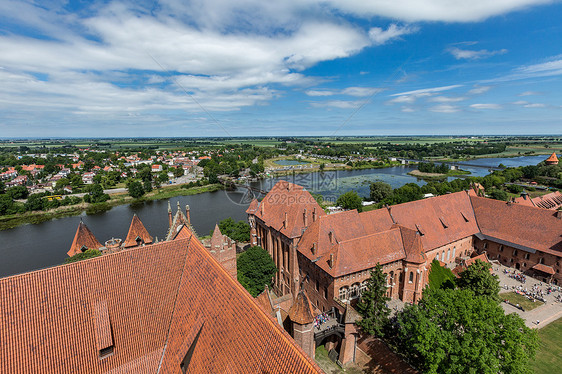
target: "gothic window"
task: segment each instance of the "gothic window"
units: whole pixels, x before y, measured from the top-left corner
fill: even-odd
[[[357,282],[350,287],[349,298],[352,299],[359,297],[359,285]]]
[[[528,253],[525,254],[525,258],[527,261],[530,257],[530,254]]]
[[[513,256],[517,256],[518,251],[515,249],[513,251]]]
[[[348,287],[341,287],[339,290],[339,299],[343,301],[347,300],[348,296]]]
[[[409,279],[409,283],[412,283],[413,281],[413,272],[410,272]]]
[[[539,260],[539,264],[544,264],[544,259],[542,256]]]
[[[367,288],[367,281],[365,281],[361,283],[360,290],[360,294],[364,294],[363,293]]]
[[[450,260],[450,249],[448,249],[447,252],[447,262],[451,261]]]

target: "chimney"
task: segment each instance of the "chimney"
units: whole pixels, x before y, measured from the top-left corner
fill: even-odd
[[[172,215],[172,211],[169,199],[168,201],[168,212],[169,224],[169,228],[171,228],[173,221]]]
[[[334,260],[334,256],[335,255],[331,254],[330,255],[329,263],[328,264],[330,268],[333,268]]]
[[[313,221],[314,223],[316,220],[316,206],[315,208],[314,206],[312,215]]]
[[[303,218],[303,222],[305,227],[309,226],[308,225],[307,213],[307,209],[305,208],[304,207]]]
[[[312,252],[313,255],[316,255],[317,251],[317,243],[315,243],[317,242],[313,243]]]
[[[283,227],[286,228],[287,228],[287,223],[288,215],[286,211],[284,214],[284,216]]]
[[[186,205],[186,212],[187,224],[190,225],[190,209],[189,205]]]
[[[331,231],[328,233],[329,239],[331,244],[333,244],[334,240],[334,236],[333,231]]]
[[[561,219],[562,219],[562,209],[561,211],[560,209],[556,211],[555,216],[556,218]]]
[[[524,200],[527,200],[528,195],[526,191],[524,191],[520,193],[521,197],[523,197]]]

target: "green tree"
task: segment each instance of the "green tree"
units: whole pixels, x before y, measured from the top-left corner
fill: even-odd
[[[131,181],[130,181],[127,187],[130,196],[136,199],[141,197],[144,195],[145,191],[142,184],[139,181],[133,180]]]
[[[143,188],[145,193],[148,193],[152,191],[153,190],[152,186],[152,182],[149,180],[144,180],[143,183]]]
[[[25,204],[25,209],[28,211],[32,211],[43,210],[46,200],[39,195],[41,194],[33,194],[28,197],[28,198]]]
[[[491,264],[478,259],[466,269],[460,273],[456,283],[459,288],[471,290],[475,295],[488,297],[498,302],[500,301],[499,295],[500,287],[498,277],[494,274],[490,273]]]
[[[250,228],[249,224],[245,221],[240,221],[236,222],[230,217],[219,222],[219,228],[224,236],[225,235],[238,242],[249,242],[250,238]]]
[[[360,212],[362,211],[362,198],[354,191],[349,191],[339,196],[336,202],[337,205],[347,210],[356,209]]]
[[[93,184],[88,186],[87,190],[90,194],[85,196],[89,196],[89,202],[93,203],[97,203],[104,202],[110,199],[109,195],[104,193],[103,187],[99,184]]]
[[[184,175],[184,171],[182,167],[180,166],[178,166],[178,167],[174,169],[173,173],[176,178],[180,177]]]
[[[500,200],[505,201],[508,199],[508,195],[505,191],[498,189],[492,189],[489,194],[492,199]]]
[[[425,291],[420,304],[408,305],[397,316],[391,332],[394,348],[406,356],[411,363],[424,373],[472,373],[477,374],[515,373],[532,374],[529,362],[534,356],[538,343],[537,332],[525,326],[524,320],[514,313],[506,315],[499,304],[487,297],[478,297],[471,290],[465,289],[430,290]]]
[[[392,187],[387,183],[380,181],[379,181],[372,183],[370,186],[370,198],[375,201],[379,202],[388,197],[392,194]]]
[[[65,263],[71,263],[91,258],[97,257],[102,255],[102,254],[99,250],[95,249],[87,249],[86,251],[82,253],[78,253],[73,256],[66,259],[65,258]]]
[[[264,291],[266,285],[271,286],[273,278],[277,270],[275,265],[268,252],[259,246],[254,246],[241,254],[237,261],[237,276],[238,280],[242,285],[251,295],[255,297]]]
[[[387,290],[386,283],[386,276],[382,271],[381,265],[377,263],[375,267],[371,272],[370,277],[367,281],[367,287],[363,292],[356,308],[363,318],[356,324],[370,335],[377,336],[382,336],[389,317],[390,311],[386,303],[390,300],[386,295]]]
[[[14,209],[14,203],[11,197],[7,194],[1,194],[0,197],[0,215],[10,214],[13,213]]]
[[[23,199],[27,198],[28,194],[28,189],[24,186],[16,186],[9,188],[7,191],[8,196],[15,200],[19,199]]]

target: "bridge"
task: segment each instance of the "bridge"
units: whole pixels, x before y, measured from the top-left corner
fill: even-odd
[[[431,163],[440,164],[442,163],[448,165],[453,165],[459,167],[465,167],[484,168],[490,170],[504,170],[501,168],[492,166],[476,164],[469,164],[461,162],[447,162],[424,160],[423,160],[404,159],[404,161],[410,162],[425,163]]]
[[[233,180],[226,178],[218,178],[219,183],[230,189],[234,190],[239,189],[245,189],[252,193],[255,197],[256,193],[258,195],[263,194],[261,195],[266,195],[269,191],[265,190],[246,184],[238,184],[233,181]]]

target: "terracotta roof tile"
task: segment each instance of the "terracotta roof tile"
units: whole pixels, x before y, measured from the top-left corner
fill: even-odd
[[[481,233],[487,236],[548,253],[560,255],[562,250],[562,219],[557,218],[555,212],[548,210],[516,204],[512,204],[496,200],[478,197],[470,197]]]
[[[427,259],[424,253],[422,244],[421,239],[417,231],[412,230],[402,226],[397,225],[400,230],[403,245],[405,254],[406,254],[405,259],[407,262],[416,263],[420,264],[426,262]]]
[[[81,221],[80,221],[74,238],[70,248],[67,254],[71,257],[76,254],[81,253],[87,249],[98,249],[104,246],[95,238],[95,237],[86,225]]]
[[[554,269],[550,266],[548,266],[544,264],[537,264],[533,266],[532,269],[538,270],[551,275],[554,275],[555,273]]]
[[[153,242],[153,238],[148,232],[143,224],[136,214],[134,214],[131,223],[128,233],[123,245],[126,248],[132,247],[136,246],[140,244],[150,244]]]
[[[555,152],[553,152],[551,156],[550,156],[544,161],[549,162],[557,162],[559,161]]]
[[[268,225],[286,236],[290,238],[297,238],[301,236],[304,229],[313,222],[313,215],[319,217],[326,214],[310,193],[301,186],[284,181],[278,181],[260,203],[255,215]]]
[[[465,191],[459,192],[411,202],[406,203],[390,207],[390,213],[395,222],[400,225],[416,231],[420,231],[423,247],[426,252],[436,248],[469,236],[479,232],[474,215],[469,196]],[[447,228],[442,224],[442,220],[446,222]]]
[[[310,302],[307,296],[305,291],[301,290],[298,294],[293,304],[289,310],[289,318],[294,322],[302,325],[312,323],[314,320],[315,315],[314,308]]]
[[[176,373],[180,371],[180,364],[193,343],[193,353],[187,372],[192,373],[216,373],[225,372],[316,373],[321,371],[304,353],[273,319],[264,313],[249,294],[216,262],[194,235],[191,239],[177,240],[140,247],[74,263],[0,279],[0,331],[2,371],[7,373],[18,372],[32,361],[34,372],[81,372],[96,373],[109,372]],[[111,329],[114,346],[113,353],[100,360],[99,348],[110,343],[107,329]]]

